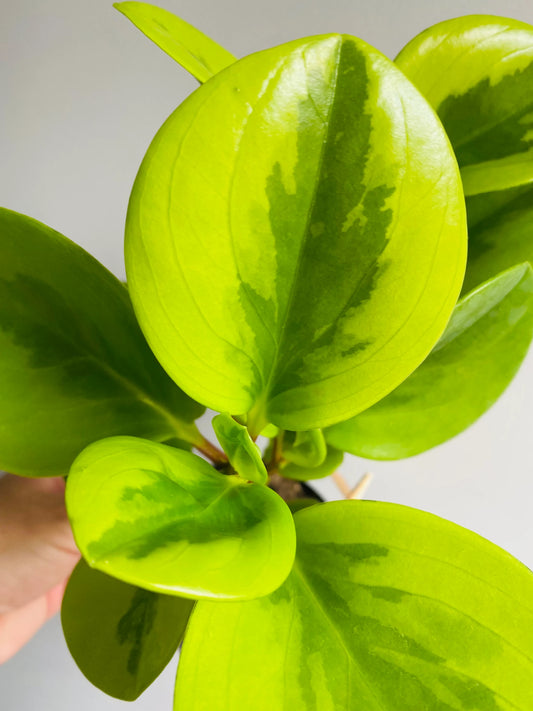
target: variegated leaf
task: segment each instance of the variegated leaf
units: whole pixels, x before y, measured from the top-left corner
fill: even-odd
[[[446,21],[433,26],[412,40],[397,57],[396,63],[413,82],[436,110],[448,134],[462,170],[467,198],[469,233],[469,258],[464,287],[466,291],[516,263],[533,260],[533,76],[533,26],[521,22],[500,17],[474,15]]]
[[[363,501],[345,501],[312,506],[294,514],[298,540],[297,559],[291,575],[278,591],[260,600],[228,605],[200,602],[191,618],[178,669],[175,710],[200,711],[346,711],[530,711],[533,706],[533,574],[515,559],[477,535],[427,513],[392,504]]]
[[[511,382],[528,351],[533,335],[533,273],[529,264],[519,265],[488,281],[460,300],[441,339],[423,364],[393,392],[374,406],[357,416],[326,430],[326,440],[334,446],[357,455],[373,459],[398,459],[415,455],[448,440],[466,429],[490,408]]]
[[[255,437],[268,421],[289,430],[315,429],[348,418],[385,396],[422,362],[444,329],[459,292],[464,270],[466,238],[463,198],[455,162],[444,133],[424,100],[386,58],[357,38],[327,35],[297,41],[244,58],[199,88],[164,124],[146,155],[133,189],[127,221],[126,250],[128,281],[138,317],[151,346],[165,368],[187,392],[214,409],[235,414],[249,413],[248,424]]]
[[[82,559],[71,574],[62,603],[61,621],[68,648],[77,665],[89,681],[109,695],[127,701],[135,700],[159,675],[173,656],[182,640],[187,622],[194,605],[192,600],[154,593],[122,582],[91,568]]]
[[[200,436],[193,422],[204,409],[179,390],[161,367],[148,347],[136,321],[127,290],[109,271],[80,247],[50,228],[26,216],[0,208],[0,390],[2,401],[0,416],[0,468],[17,474],[33,476],[64,476],[78,453],[91,442],[112,435],[133,435],[162,440],[175,437],[192,442]]]
[[[295,535],[291,513],[282,499],[266,486],[248,482],[237,476],[221,474],[196,455],[161,444],[130,437],[116,437],[102,440],[87,447],[74,462],[67,481],[66,503],[76,542],[89,565],[129,583],[149,590],[191,598],[246,599],[266,594],[277,588],[289,574],[294,559]]]

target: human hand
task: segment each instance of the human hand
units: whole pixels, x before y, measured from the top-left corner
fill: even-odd
[[[62,478],[29,479],[8,475],[0,479],[0,664],[12,657],[37,631],[46,621],[59,610],[66,582],[80,555],[75,545],[66,513],[64,499],[65,482]]]

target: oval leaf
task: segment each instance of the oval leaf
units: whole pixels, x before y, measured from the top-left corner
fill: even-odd
[[[262,484],[267,483],[268,475],[259,448],[252,440],[246,427],[238,423],[227,414],[219,414],[212,421],[212,425],[218,440],[236,472],[244,479]]]
[[[295,537],[291,513],[281,498],[268,488],[217,472],[205,461],[190,453],[145,440],[128,437],[116,437],[97,442],[85,449],[75,461],[67,481],[66,498],[67,508],[77,544],[90,565],[122,580],[150,590],[190,597],[245,599],[267,594],[278,587],[288,575],[294,559]]]
[[[271,596],[244,604],[220,605],[201,601],[192,615],[179,664],[175,703],[175,711],[269,711],[280,709],[299,711],[364,709],[368,711],[529,711],[533,706],[533,609],[533,575],[525,566],[479,536],[435,516],[398,505],[364,501],[344,501],[313,506],[295,514],[298,542],[297,561],[287,582]]]
[[[233,55],[197,29],[168,11],[150,4],[141,2],[115,2],[114,7],[127,17],[146,36],[202,83],[235,61],[236,59]]]
[[[2,398],[0,421],[0,469],[23,475],[40,476],[65,475],[76,455],[90,442],[110,435],[123,434],[139,435],[154,439],[194,439],[197,432],[192,422],[204,410],[176,387],[153,356],[138,326],[124,285],[84,250],[43,224],[11,211],[0,209],[0,257],[2,265],[0,284],[0,391]]]
[[[314,429],[343,420],[370,406],[393,389],[424,359],[442,332],[456,301],[464,273],[466,239],[463,198],[456,164],[441,127],[430,108],[391,62],[360,40],[348,36],[328,35],[298,41],[244,58],[198,89],[165,123],[149,149],[134,186],[127,218],[126,253],[128,280],[137,314],[152,348],[173,378],[192,395],[215,410],[250,415],[248,423],[254,437],[269,422],[288,430]]]
[[[533,334],[533,273],[530,265],[519,265],[489,281],[462,299],[456,307],[446,331],[426,361],[390,395],[365,412],[326,431],[326,439],[333,445],[357,455],[373,459],[399,459],[420,453],[453,437],[468,427],[493,405],[512,380],[527,353]]]
[[[461,168],[466,191],[470,246],[465,286],[465,292],[518,262],[533,261],[533,230],[523,228],[524,223],[533,224],[533,189],[530,184],[533,174],[533,26],[521,22],[500,17],[473,15],[443,22],[431,27],[412,40],[397,57],[396,62],[436,110],[449,136]]]
[[[82,559],[73,571],[64,594],[61,611],[61,621],[68,648],[79,668],[90,682],[109,695],[127,701],[135,700],[160,674],[172,657],[182,640],[189,617],[194,605],[193,601],[173,596],[160,595],[122,582],[92,569]]]

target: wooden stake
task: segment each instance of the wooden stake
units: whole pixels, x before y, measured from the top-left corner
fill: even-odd
[[[342,475],[336,470],[331,476],[337,487],[343,496],[347,499],[350,492],[350,488]]]
[[[352,490],[345,495],[347,499],[351,499],[351,500],[364,498],[363,497],[373,477],[373,473],[366,473],[359,481]]]

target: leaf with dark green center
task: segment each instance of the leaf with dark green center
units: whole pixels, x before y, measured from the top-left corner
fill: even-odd
[[[219,414],[212,421],[213,428],[219,442],[236,472],[244,479],[262,484],[267,483],[268,475],[259,448],[252,440],[246,427],[238,423],[230,416],[226,414]]]
[[[234,62],[236,58],[230,53],[190,24],[168,11],[147,3],[130,1],[115,3],[114,7],[127,17],[138,29],[202,83],[206,81],[212,76]]]
[[[124,581],[153,591],[193,598],[244,599],[265,595],[278,587],[288,575],[294,559],[295,537],[291,513],[281,498],[265,486],[221,474],[196,455],[157,443],[130,437],[114,437],[92,444],[81,453],[74,463],[67,481],[66,504],[76,541],[89,565]]]
[[[127,219],[126,254],[128,281],[135,308],[148,341],[167,371],[190,394],[217,411],[248,415],[248,425],[254,437],[270,422],[288,431],[315,429],[349,418],[384,397],[422,362],[443,331],[458,296],[464,272],[466,240],[464,205],[457,167],[443,130],[428,106],[394,65],[364,42],[348,36],[330,35],[300,40],[244,58],[195,91],[164,124],[147,153],[134,186]]]
[[[390,395],[365,412],[326,431],[326,439],[333,445],[357,455],[373,459],[398,459],[420,453],[453,437],[468,427],[493,405],[510,383],[527,353],[533,334],[533,271],[527,264],[516,266],[484,284],[462,299],[456,307],[446,331],[426,361]]]
[[[492,16],[474,15],[442,22],[430,28],[412,40],[397,57],[396,62],[436,110],[449,136],[461,168],[467,201],[470,248],[464,290],[469,290],[514,264],[533,260],[533,230],[523,226],[533,224],[533,42],[533,26],[518,21]]]
[[[326,458],[327,448],[322,430],[317,429],[315,430],[296,432],[284,432],[282,448],[282,457],[288,462],[296,465],[300,467],[306,467],[310,468],[317,467],[323,463]]]
[[[333,711],[362,709],[372,711],[530,711],[533,706],[533,574],[505,552],[475,534],[435,516],[399,505],[364,501],[344,501],[312,506],[294,514],[298,542],[296,563],[286,583],[273,594],[260,600],[223,606],[201,601],[192,615],[179,664],[175,702],[175,711],[269,711],[288,708],[292,711]]]
[[[0,255],[2,266],[0,282],[0,391],[2,395],[2,411],[0,415],[0,469],[31,476],[65,475],[76,455],[90,442],[111,435],[128,434],[163,440],[174,436],[191,441],[198,435],[193,421],[204,409],[178,389],[153,356],[138,326],[125,286],[85,251],[45,225],[17,213],[0,208]]]
[[[322,478],[328,476],[338,469],[342,463],[344,455],[342,451],[326,444],[326,455],[323,461],[319,465],[312,467],[303,465],[299,465],[292,462],[283,462],[279,467],[280,474],[285,477],[296,480],[303,481]]]
[[[90,682],[109,695],[127,701],[135,700],[160,674],[172,657],[182,640],[189,617],[194,605],[192,600],[159,594],[126,584],[91,568],[82,560],[73,571],[66,589],[62,604],[61,615],[62,626],[68,647],[79,668]]]

